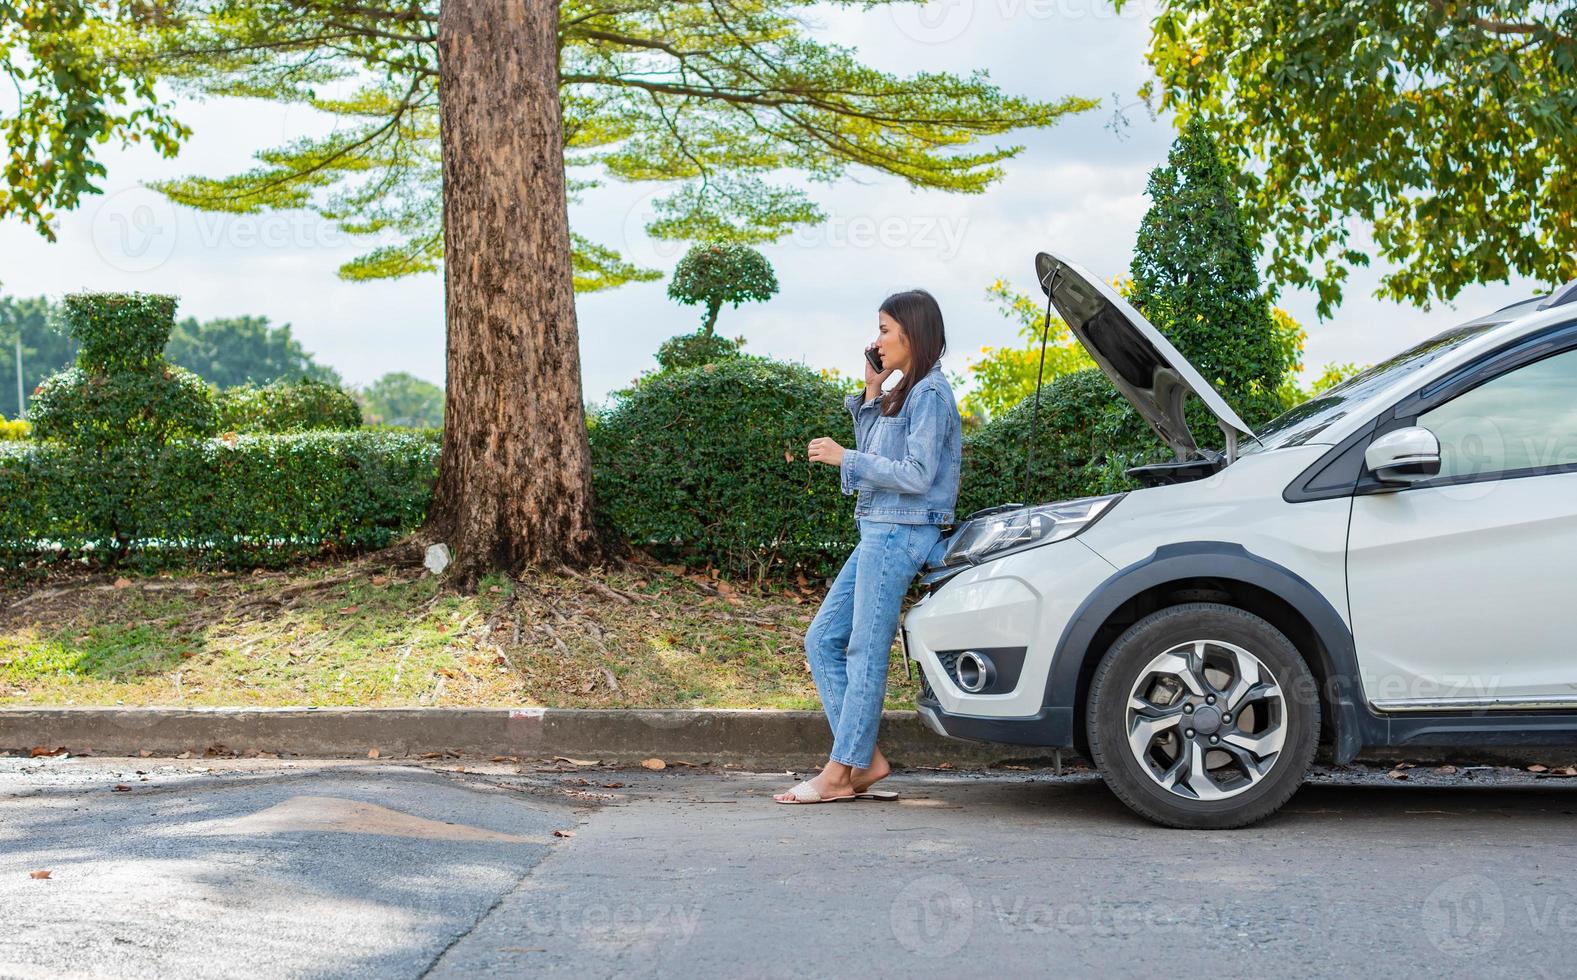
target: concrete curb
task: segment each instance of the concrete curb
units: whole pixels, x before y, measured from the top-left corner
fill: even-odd
[[[452,751],[463,756],[570,757],[629,764],[653,757],[764,770],[815,768],[825,761],[831,740],[823,712],[755,709],[625,710],[527,708],[232,708],[0,707],[0,751],[27,753],[33,746],[64,747],[74,755],[135,756],[146,750],[153,756],[254,754],[258,752],[317,758],[365,758],[373,748],[385,759]],[[881,729],[882,750],[897,765],[979,768],[1010,761],[1050,760],[1050,749],[944,739],[928,730],[913,711],[885,711]],[[1572,747],[1454,750],[1422,748],[1365,753],[1363,761],[1409,760],[1422,763],[1455,760],[1519,764],[1577,757]]]
[[[821,711],[743,710],[625,710],[512,708],[198,708],[0,707],[0,749],[27,752],[32,746],[65,747],[72,753],[112,756],[204,754],[217,745],[216,754],[263,752],[321,758],[366,757],[374,747],[384,759],[448,751],[468,756],[569,757],[628,764],[652,757],[765,769],[807,768],[823,764],[831,743],[826,717]],[[974,768],[1013,758],[1049,757],[1049,750],[948,740],[933,734],[911,711],[886,711],[881,726],[881,749],[896,765],[931,766],[946,762],[959,768]]]

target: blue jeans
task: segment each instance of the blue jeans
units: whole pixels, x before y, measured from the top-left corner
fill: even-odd
[[[860,542],[841,569],[806,634],[805,647],[811,670],[834,736],[830,760],[857,768],[868,768],[873,754],[883,705],[890,654],[908,588],[941,535],[940,525],[891,523],[859,518]]]

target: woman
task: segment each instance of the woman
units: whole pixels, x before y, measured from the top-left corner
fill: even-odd
[[[879,374],[867,361],[864,394],[852,394],[846,403],[853,415],[857,449],[847,450],[828,437],[809,442],[809,459],[839,467],[842,492],[858,495],[854,511],[861,541],[841,569],[807,633],[805,643],[809,663],[835,739],[828,763],[818,775],[773,798],[779,803],[804,804],[857,798],[891,770],[876,744],[891,649],[906,591],[941,535],[941,525],[952,524],[961,471],[961,418],[938,360],[946,348],[942,312],[929,292],[915,290],[892,295],[879,306],[879,339],[872,345],[880,352],[883,369]],[[884,394],[881,386],[894,371],[902,372],[901,382]]]

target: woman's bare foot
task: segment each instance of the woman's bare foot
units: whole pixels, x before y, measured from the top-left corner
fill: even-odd
[[[852,775],[854,771],[851,767],[830,761],[819,774],[808,781],[823,800],[851,796],[856,792]],[[786,791],[774,795],[774,799],[781,802],[792,803],[796,801],[792,792]]]
[[[891,771],[890,765],[878,748],[874,750],[870,767],[852,770],[852,780],[855,793],[862,793],[868,791],[872,785],[889,775]]]

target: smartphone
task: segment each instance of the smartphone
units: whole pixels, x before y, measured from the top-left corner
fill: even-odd
[[[865,355],[867,360],[876,372],[880,373],[884,370],[880,353],[877,348],[866,348]]]

